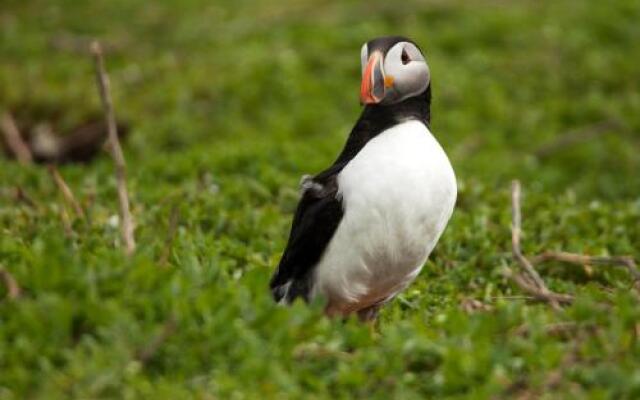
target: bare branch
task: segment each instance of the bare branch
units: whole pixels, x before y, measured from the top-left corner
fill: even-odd
[[[592,332],[598,326],[594,323],[589,321],[580,323],[573,321],[563,321],[554,323],[536,327],[542,330],[546,335],[573,338],[580,331]],[[522,336],[529,336],[532,330],[532,326],[529,322],[521,325],[512,331],[515,335]]]
[[[510,268],[505,268],[505,275],[515,283],[524,291],[537,299],[550,303],[554,309],[559,309],[559,304],[568,304],[572,302],[573,295],[555,293],[549,290],[533,266],[535,264],[553,260],[569,263],[584,265],[613,265],[626,267],[629,271],[637,285],[640,281],[640,273],[634,260],[629,256],[615,256],[609,257],[591,256],[560,251],[549,251],[534,257],[530,260],[523,255],[520,245],[521,225],[520,194],[520,184],[516,179],[512,184],[512,252],[514,258],[527,274],[514,273]]]
[[[54,165],[50,164],[47,167],[52,177],[58,188],[62,194],[65,201],[74,211],[78,217],[85,220],[85,215],[84,211],[80,205],[76,200],[70,188],[66,183],[61,175],[57,169]]]
[[[120,214],[122,222],[121,229],[126,252],[129,256],[135,251],[134,224],[130,209],[129,199],[126,182],[126,166],[124,156],[119,141],[112,99],[110,93],[110,86],[109,79],[104,64],[103,52],[99,42],[94,41],[90,47],[95,59],[96,73],[98,86],[108,129],[108,140],[115,166],[117,186],[120,208]]]
[[[0,124],[8,147],[19,162],[23,164],[29,164],[33,162],[33,157],[30,149],[23,139],[12,116],[8,113],[4,113],[0,120]]]
[[[492,306],[484,303],[479,300],[473,298],[465,297],[461,302],[461,306],[462,310],[470,314],[479,311],[489,311],[494,310]]]
[[[546,285],[529,260],[523,255],[520,244],[521,228],[521,208],[520,204],[521,190],[519,181],[515,180],[512,183],[512,252],[514,258],[527,274],[529,280],[522,275],[513,273],[508,269],[507,276],[511,279],[524,291],[541,300],[548,302],[555,310],[559,309],[561,303],[570,303],[574,297],[567,295],[554,293],[548,289]]]
[[[531,261],[534,264],[542,263],[550,261],[556,261],[581,265],[604,265],[621,266],[627,268],[635,281],[640,280],[640,273],[633,258],[629,256],[591,256],[566,252],[560,251],[548,251],[532,258]]]
[[[60,205],[59,210],[60,216],[64,231],[66,237],[71,239],[74,235],[74,232],[69,215],[65,207]]]
[[[173,246],[173,243],[178,226],[179,220],[179,209],[177,205],[174,205],[171,209],[169,220],[169,225],[165,242],[165,245],[159,261],[159,266],[166,266]]]
[[[533,280],[536,285],[541,289],[546,287],[545,283],[531,264],[522,253],[520,243],[521,231],[521,211],[520,204],[521,190],[519,181],[515,180],[512,183],[512,252],[514,257],[525,270]]]
[[[19,298],[21,294],[21,290],[13,276],[4,268],[0,267],[0,277],[5,286],[7,290],[7,298],[10,300],[15,300]]]
[[[560,294],[541,289],[533,285],[524,278],[523,275],[515,273],[509,268],[505,268],[503,273],[524,291],[536,299],[542,301],[549,303],[556,310],[560,308],[558,304],[570,304],[573,300],[573,296],[565,294]]]
[[[32,208],[37,208],[37,204],[35,202],[24,190],[21,186],[16,186],[15,188],[14,197],[17,202],[23,203]]]
[[[177,322],[175,317],[172,313],[168,318],[163,324],[160,332],[146,347],[141,350],[137,352],[136,357],[137,360],[144,364],[148,363],[155,355],[160,348],[166,341],[175,331],[177,327]]]

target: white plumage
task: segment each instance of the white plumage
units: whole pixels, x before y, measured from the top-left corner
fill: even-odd
[[[441,146],[422,122],[411,120],[392,127],[370,140],[338,175],[338,195],[343,198],[344,216],[315,270],[312,296],[322,295],[328,299],[327,314],[347,314],[391,299],[415,279],[445,228],[453,210],[457,193],[455,176],[450,163]]]

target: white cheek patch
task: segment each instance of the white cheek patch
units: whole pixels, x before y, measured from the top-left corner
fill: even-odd
[[[425,90],[429,84],[430,78],[429,70],[427,64],[421,61],[412,61],[407,64],[402,66],[396,75],[394,75],[394,87],[400,94],[404,98],[419,94]]]
[[[396,101],[400,101],[409,97],[417,95],[421,93],[428,87],[430,80],[430,73],[429,68],[423,56],[414,44],[406,42],[400,42],[393,46],[386,54],[384,64],[385,73],[389,76],[393,76],[393,88],[398,96]],[[402,60],[403,51],[409,56],[409,62],[405,64]]]

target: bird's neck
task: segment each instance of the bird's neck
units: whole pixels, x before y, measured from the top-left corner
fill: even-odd
[[[372,126],[381,128],[379,133],[389,127],[402,122],[406,120],[413,119],[419,120],[429,126],[430,122],[431,90],[431,85],[429,85],[422,94],[404,100],[398,103],[387,105],[381,105],[375,104],[366,106],[363,111],[359,122],[363,120],[372,122]]]
[[[334,166],[343,165],[354,157],[366,144],[370,140],[387,129],[398,124],[408,120],[419,120],[429,127],[430,121],[431,89],[431,84],[422,94],[404,100],[396,104],[384,105],[366,105],[360,117],[349,136],[344,148],[334,163]]]

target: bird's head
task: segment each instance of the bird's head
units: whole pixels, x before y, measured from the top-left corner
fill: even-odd
[[[385,105],[398,103],[406,99],[423,93],[428,87],[430,83],[430,72],[425,58],[416,44],[409,39],[397,36],[389,36],[374,39],[364,44],[361,49],[362,79],[360,95],[361,104],[380,104]]]

